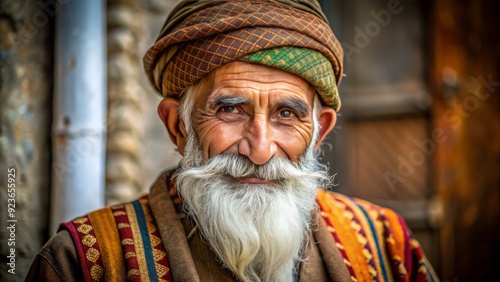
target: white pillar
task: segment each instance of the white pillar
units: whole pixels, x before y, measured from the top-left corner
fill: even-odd
[[[55,232],[60,222],[69,220],[75,217],[104,206],[106,125],[106,46],[105,0],[70,0],[59,6],[59,11],[56,18],[55,61],[54,108],[52,129],[53,147],[51,206],[51,232]]]

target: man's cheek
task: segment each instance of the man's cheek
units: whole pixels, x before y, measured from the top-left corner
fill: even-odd
[[[289,159],[293,162],[297,162],[300,156],[306,151],[307,147],[311,140],[312,135],[310,131],[305,130],[304,128],[298,127],[294,127],[293,130],[285,130],[277,131],[275,139],[278,143],[278,146],[288,155]]]
[[[218,122],[217,124],[212,124],[211,126],[207,126],[200,130],[199,141],[200,139],[200,146],[203,150],[204,155],[210,158],[222,153],[231,153],[238,154],[237,145],[241,137],[241,126],[228,126],[227,124]]]

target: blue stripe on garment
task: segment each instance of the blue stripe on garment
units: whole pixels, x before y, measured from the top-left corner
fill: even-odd
[[[142,207],[141,203],[137,200],[132,203],[136,213],[137,221],[141,234],[146,262],[148,270],[150,281],[158,281],[157,271],[156,270],[154,257],[149,234],[145,217]]]
[[[378,238],[377,233],[372,221],[363,207],[362,207],[357,203],[354,200],[350,199],[351,201],[355,203],[355,204],[363,213],[370,227],[370,229],[373,235],[375,244],[376,244],[377,252],[378,256],[379,256],[381,268],[382,270],[382,274],[384,278],[384,281],[389,281],[387,274],[387,270],[385,269],[384,258],[382,255],[381,251],[381,247],[380,247]]]

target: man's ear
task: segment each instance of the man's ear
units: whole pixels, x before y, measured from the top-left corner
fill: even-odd
[[[329,107],[323,107],[323,108],[319,117],[318,116],[318,121],[320,125],[320,127],[318,139],[316,144],[315,145],[315,149],[318,149],[323,140],[334,127],[337,118],[336,113],[334,109]]]
[[[158,107],[158,113],[161,119],[165,125],[168,132],[171,140],[177,147],[182,156],[183,155],[187,137],[187,135],[184,122],[180,118],[179,114],[179,110],[180,102],[177,100],[172,98],[166,97],[161,102]]]

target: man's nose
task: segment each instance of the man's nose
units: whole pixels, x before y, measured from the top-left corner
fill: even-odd
[[[273,129],[265,116],[260,116],[254,118],[247,126],[243,134],[242,139],[238,145],[238,150],[239,154],[247,156],[254,164],[259,165],[267,163],[276,153],[278,149],[273,137]]]

